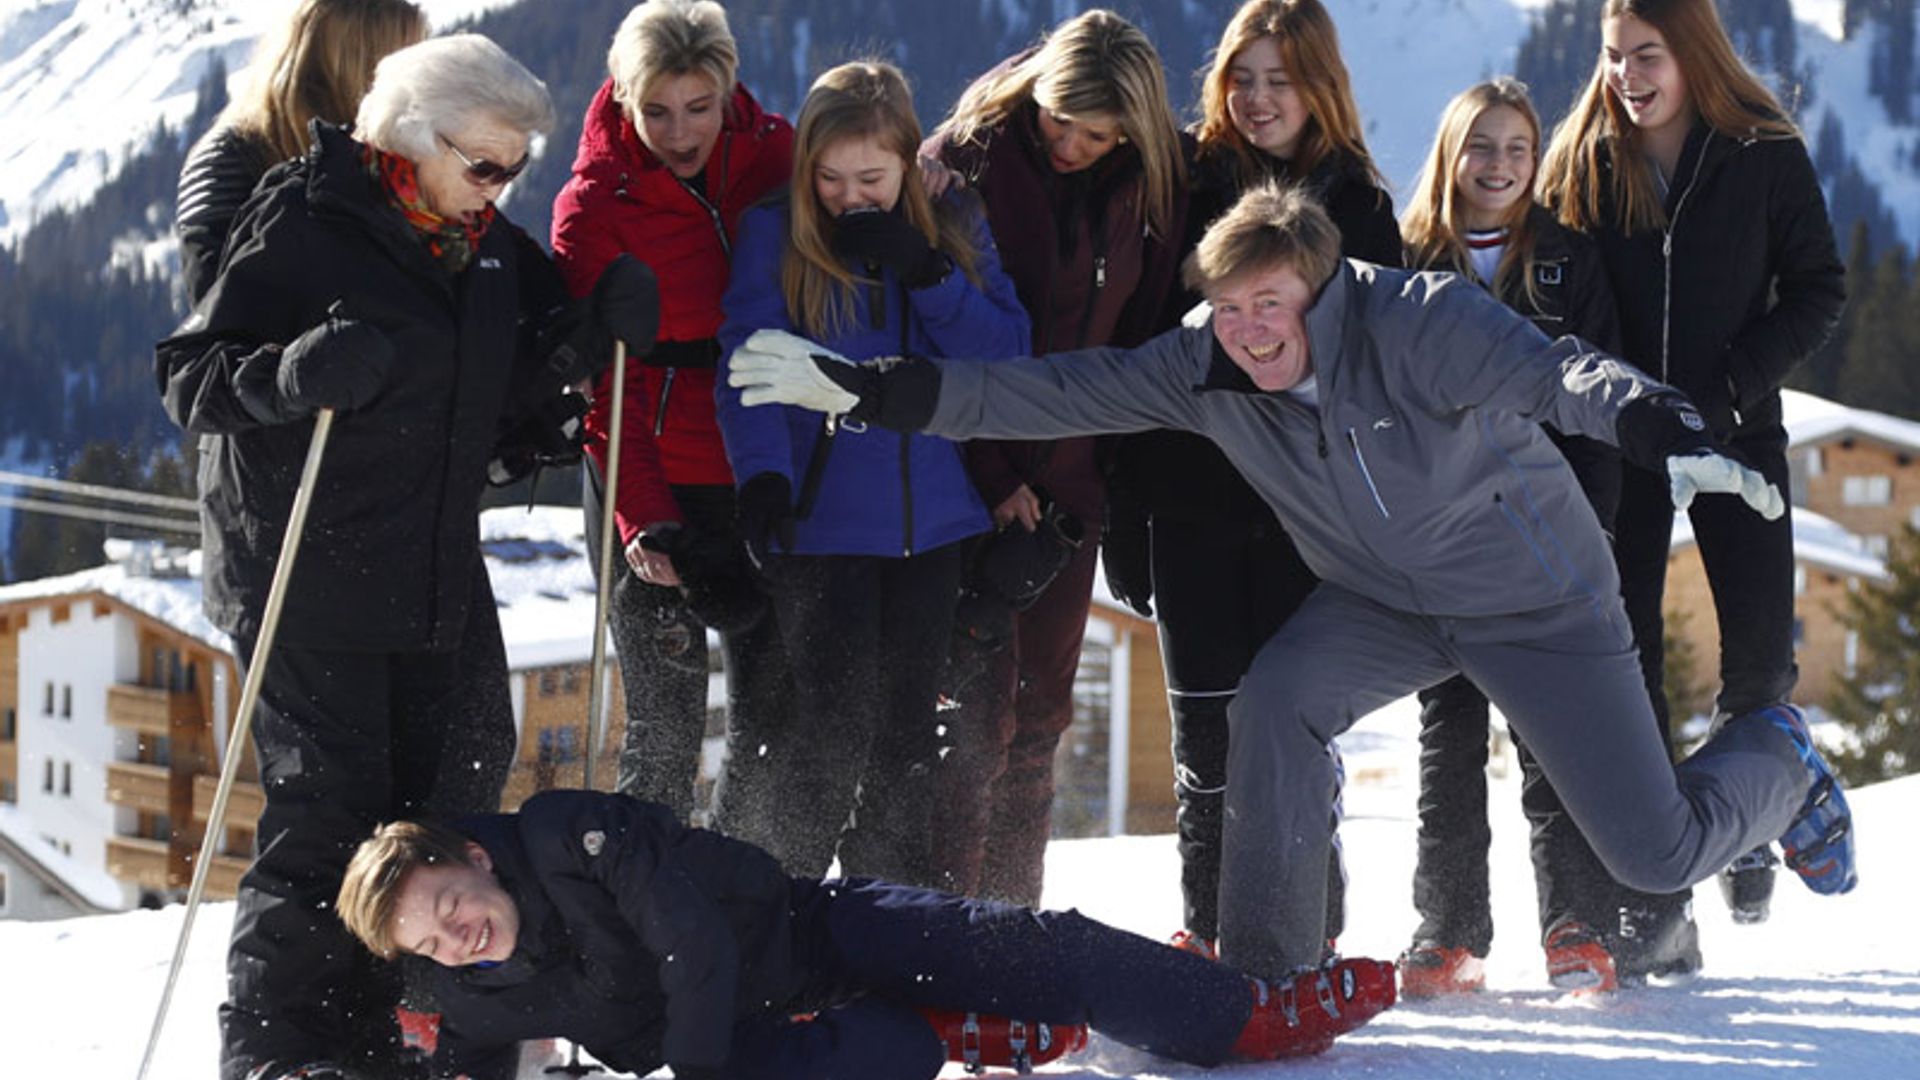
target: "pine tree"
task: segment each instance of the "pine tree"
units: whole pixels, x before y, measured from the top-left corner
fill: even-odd
[[[1884,254],[1866,282],[1855,283],[1854,296],[1858,311],[1850,331],[1836,389],[1836,397],[1844,403],[1911,418],[1920,416],[1920,372],[1910,360],[1914,337],[1907,252],[1898,245]]]
[[[1889,581],[1865,585],[1848,595],[1839,619],[1857,637],[1860,660],[1856,671],[1843,679],[1828,708],[1851,733],[1856,744],[1833,757],[1848,783],[1868,783],[1905,775],[1920,767],[1920,706],[1916,705],[1915,691],[1920,689],[1920,533],[1909,526],[1892,542],[1886,565]]]
[[[1848,346],[1861,309],[1859,303],[1849,303],[1843,311],[1841,319],[1830,338],[1802,364],[1793,369],[1787,380],[1788,386],[1829,399],[1838,398],[1840,378]],[[1845,278],[1850,290],[1858,290],[1870,281],[1872,269],[1870,231],[1865,220],[1856,220],[1851,230]]]

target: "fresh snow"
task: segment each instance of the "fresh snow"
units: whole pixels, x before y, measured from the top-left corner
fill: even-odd
[[[1755,928],[1732,925],[1711,882],[1695,890],[1707,970],[1688,985],[1630,990],[1600,1000],[1563,996],[1547,986],[1535,940],[1534,896],[1516,777],[1508,773],[1492,783],[1494,915],[1499,934],[1488,962],[1488,992],[1460,1000],[1401,1004],[1318,1059],[1216,1070],[1221,1076],[1351,1080],[1616,1080],[1626,1078],[1901,1080],[1920,1075],[1920,940],[1911,927],[1912,898],[1920,893],[1920,861],[1907,857],[1898,822],[1920,818],[1920,776],[1851,792],[1859,826],[1862,885],[1845,898],[1815,897],[1787,873],[1780,877],[1771,921]],[[13,1036],[0,1041],[0,1075],[12,1080],[63,1080],[76,1076],[132,1077],[142,1052],[182,917],[178,907],[45,923],[0,923],[0,952],[12,977],[0,981],[0,1012]],[[1409,902],[1413,846],[1416,704],[1406,699],[1368,718],[1343,740],[1352,777],[1343,836],[1352,880],[1345,953],[1390,957],[1406,946],[1416,921]],[[1178,926],[1177,858],[1170,835],[1057,842],[1049,849],[1047,901],[1158,938]],[[221,902],[201,913],[152,1080],[203,1080],[216,1072],[214,1008],[223,994],[222,961],[233,905]],[[1042,1070],[1055,1077],[1195,1077],[1215,1074],[1154,1059],[1097,1037],[1086,1053]],[[557,1050],[544,1046],[520,1073],[533,1080]]]

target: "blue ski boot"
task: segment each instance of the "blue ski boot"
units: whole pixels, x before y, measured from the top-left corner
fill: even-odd
[[[1777,705],[1761,712],[1792,739],[1795,747],[1813,782],[1795,819],[1779,840],[1785,856],[1784,860],[1814,892],[1831,895],[1849,892],[1856,884],[1855,850],[1849,808],[1838,778],[1812,742],[1803,712],[1793,705]]]

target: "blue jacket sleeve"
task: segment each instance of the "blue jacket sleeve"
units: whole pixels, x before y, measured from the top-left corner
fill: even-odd
[[[787,213],[778,204],[763,204],[742,214],[735,239],[731,278],[722,302],[724,320],[718,334],[722,358],[715,388],[717,416],[730,466],[738,484],[762,472],[777,473],[797,485],[787,406],[744,407],[738,390],[730,386],[727,378],[731,353],[758,329],[796,330],[787,310],[780,282],[781,259],[787,243]]]
[[[977,198],[966,196],[965,210],[971,229],[976,254],[975,271],[978,282],[957,269],[936,285],[907,293],[935,356],[988,360],[1027,355],[1031,348],[1032,336],[1030,316],[1019,300],[1013,283],[1003,270],[990,229]]]

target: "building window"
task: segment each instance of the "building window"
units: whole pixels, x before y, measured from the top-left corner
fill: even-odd
[[[1890,552],[1889,539],[1886,535],[1867,535],[1862,538],[1864,549],[1867,553],[1884,559]]]
[[[51,681],[47,681],[45,688],[43,715],[54,716],[55,704],[55,684]]]
[[[1915,529],[1920,530],[1920,505],[1916,505],[1910,512],[1909,523]]]
[[[1887,505],[1892,501],[1892,488],[1891,477],[1880,475],[1845,476],[1842,487],[1842,500],[1845,505],[1852,506]]]
[[[1806,474],[1810,477],[1817,477],[1823,474],[1823,449],[1816,446],[1808,449],[1804,457]]]
[[[0,868],[0,914],[5,914],[8,910],[8,877],[4,870]]]
[[[45,761],[43,777],[43,792],[50,794],[54,791],[55,767],[55,762],[50,758]]]
[[[1806,569],[1802,566],[1796,564],[1793,575],[1793,595],[1797,597],[1805,595],[1808,583],[1808,575]]]
[[[1859,656],[1859,637],[1858,632],[1849,630],[1845,635],[1844,644],[1844,674],[1850,678],[1856,675]]]
[[[61,796],[72,796],[72,765],[70,761],[62,763],[60,792]]]
[[[61,706],[61,718],[70,720],[72,716],[72,703],[73,693],[71,684],[67,684],[62,687]]]
[[[569,727],[541,729],[538,738],[538,762],[543,765],[554,765],[567,763],[580,759],[580,735],[576,729]]]
[[[1804,647],[1805,639],[1805,626],[1803,618],[1796,616],[1793,621],[1792,632],[1792,641],[1795,649]]]
[[[0,802],[9,803],[18,803],[18,795],[16,787],[13,781],[5,779],[0,779]]]
[[[4,727],[0,729],[0,741],[13,742],[17,737],[17,711],[11,704],[4,709]]]
[[[556,672],[550,668],[540,672],[538,685],[539,695],[543,697],[551,697],[556,695],[558,691],[558,680]]]
[[[583,670],[576,666],[571,666],[562,670],[561,677],[561,693],[567,696],[575,696],[579,694],[582,680]]]

